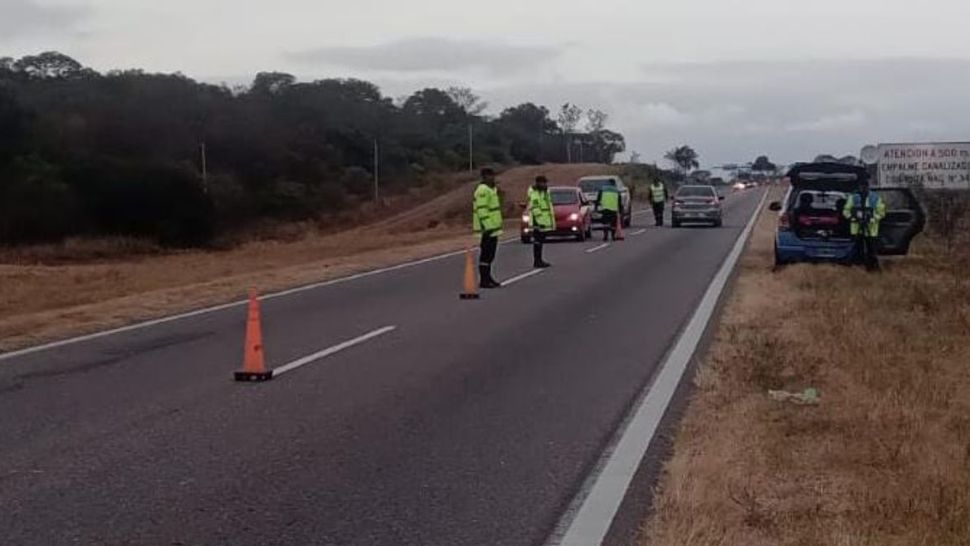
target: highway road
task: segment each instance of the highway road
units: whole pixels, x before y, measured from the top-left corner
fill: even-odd
[[[278,367],[377,330],[380,334],[262,384],[234,383],[231,375],[241,364],[246,308],[240,305],[0,360],[0,535],[4,544],[293,545],[527,545],[544,543],[600,458],[605,446],[675,339],[759,203],[761,190],[728,197],[724,228],[654,229],[651,215],[638,216],[625,241],[600,248],[601,242],[551,244],[546,251],[553,268],[466,303],[458,300],[464,257],[455,256],[267,299],[262,305],[265,346],[270,367]],[[510,279],[531,271],[531,249],[516,242],[500,247],[497,276]]]

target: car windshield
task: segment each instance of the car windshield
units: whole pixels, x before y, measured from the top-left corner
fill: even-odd
[[[716,196],[713,188],[706,186],[684,186],[679,189],[676,194],[676,197],[680,198],[689,197],[703,197],[708,198]]]
[[[574,191],[551,191],[552,204],[557,206],[562,205],[574,205],[578,203],[579,199],[578,194]]]
[[[612,179],[605,178],[603,179],[589,179],[580,181],[579,186],[584,193],[590,193],[598,191],[609,183]]]

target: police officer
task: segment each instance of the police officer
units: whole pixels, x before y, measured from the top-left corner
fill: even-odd
[[[669,197],[667,189],[664,183],[659,180],[654,180],[649,187],[650,195],[650,200],[655,217],[655,223],[657,227],[663,227],[664,215],[665,204]]]
[[[503,222],[500,199],[494,172],[491,168],[482,168],[481,173],[482,179],[474,192],[473,213],[473,231],[481,236],[479,266],[480,287],[484,289],[500,288],[501,284],[492,277],[491,269],[497,250],[499,238],[502,233]]]
[[[859,191],[851,195],[847,200],[842,213],[850,222],[850,233],[856,240],[856,257],[871,271],[879,268],[877,253],[877,247],[881,222],[886,215],[886,204],[878,193],[870,191],[868,180],[861,180]]]
[[[616,224],[619,217],[621,201],[620,194],[615,182],[613,179],[609,179],[598,191],[596,202],[596,209],[600,211],[602,221],[605,225],[603,241],[616,240]]]
[[[551,196],[548,190],[548,182],[545,176],[536,176],[534,186],[529,189],[527,194],[533,245],[534,268],[547,268],[551,265],[543,260],[543,245],[547,233],[555,231],[556,227],[554,210]]]

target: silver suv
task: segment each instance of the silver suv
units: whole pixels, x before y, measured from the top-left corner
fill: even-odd
[[[615,182],[620,194],[620,200],[621,216],[623,227],[630,227],[632,220],[632,201],[630,189],[628,188],[620,177],[613,175],[597,175],[580,178],[578,185],[587,201],[595,204],[599,190],[611,180]],[[592,219],[594,229],[604,229],[600,212],[594,212]]]
[[[718,193],[714,187],[707,185],[684,185],[679,188],[674,196],[674,202],[672,210],[672,227],[679,227],[684,223],[705,223],[719,228],[722,224],[722,209],[720,201],[724,199]]]

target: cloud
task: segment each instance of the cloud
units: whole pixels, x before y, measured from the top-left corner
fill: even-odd
[[[2,11],[0,18],[0,40],[35,34],[39,32],[62,32],[66,30],[72,30],[77,23],[87,16],[90,10],[86,7],[65,5],[53,6],[42,5],[32,0],[0,0],[0,7]]]
[[[659,126],[680,126],[689,124],[692,120],[691,116],[685,113],[680,111],[671,105],[665,102],[657,102],[643,105],[640,109],[638,119],[644,123]]]
[[[866,113],[860,110],[855,110],[851,112],[824,116],[814,120],[790,123],[786,125],[785,130],[793,132],[821,132],[834,131],[849,128],[856,128],[864,125],[866,121]]]
[[[400,40],[371,46],[341,46],[325,47],[286,54],[289,59],[302,63],[338,66],[350,69],[406,73],[411,72],[452,72],[476,69],[495,74],[510,74],[553,61],[563,53],[562,48],[546,46],[520,46],[440,38],[416,38]]]

